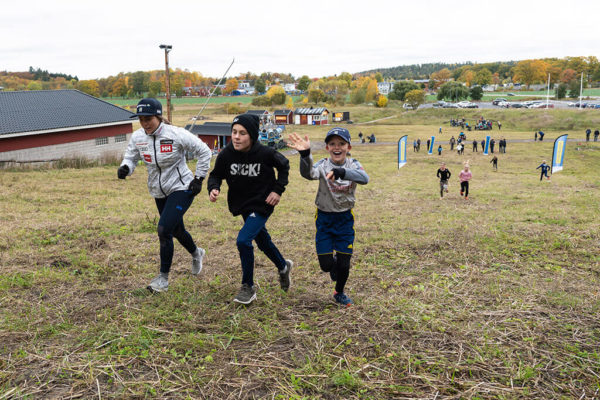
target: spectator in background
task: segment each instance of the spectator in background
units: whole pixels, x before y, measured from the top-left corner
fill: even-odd
[[[588,128],[586,131],[586,142],[589,142],[590,141],[591,129]]]
[[[456,142],[455,138],[453,137],[455,136],[452,136],[449,142],[451,148],[449,149],[452,151]]]
[[[478,152],[478,144],[477,140],[473,140],[473,152]]]
[[[597,142],[598,140],[599,134],[600,136],[600,132],[597,128],[594,132],[594,142]]]
[[[534,141],[537,141],[538,135],[538,131],[535,131],[534,134]]]

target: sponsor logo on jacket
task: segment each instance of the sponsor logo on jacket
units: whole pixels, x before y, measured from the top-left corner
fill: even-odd
[[[255,163],[253,164],[231,164],[230,169],[230,175],[236,175],[253,177],[257,177],[260,173],[260,169],[261,163]]]

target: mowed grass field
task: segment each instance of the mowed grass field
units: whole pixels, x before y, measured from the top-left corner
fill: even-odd
[[[314,199],[318,184],[299,177],[297,154],[288,154],[291,166],[289,185],[267,226],[284,256],[295,261],[290,292],[280,291],[275,269],[261,252],[256,252],[257,301],[247,308],[232,303],[242,276],[235,240],[242,221],[229,215],[225,201],[226,184],[219,203],[209,203],[205,188],[185,216],[186,225],[198,244],[208,250],[203,271],[197,278],[190,275],[190,255],[176,242],[169,292],[152,296],[144,288],[158,271],[157,210],[146,189],[146,171],[142,165],[126,181],[116,180],[116,165],[86,169],[0,170],[0,297],[1,305],[0,398],[401,399],[405,398],[540,399],[597,398],[600,392],[600,258],[598,247],[600,236],[600,144],[568,143],[563,171],[540,183],[537,167],[543,158],[550,161],[555,133],[550,130],[544,142],[508,143],[508,153],[499,155],[499,171],[493,172],[488,157],[467,148],[463,157],[446,149],[441,157],[412,152],[412,139],[434,135],[445,141],[460,130],[447,128],[440,138],[437,125],[413,125],[401,118],[377,125],[349,126],[354,139],[359,131],[376,134],[379,142],[395,142],[402,134],[409,134],[409,163],[398,171],[396,145],[355,145],[350,152],[363,164],[372,181],[357,189],[355,255],[346,291],[357,305],[340,309],[332,300],[333,284],[320,271],[314,249]],[[459,195],[458,172],[468,158],[473,171],[469,201]],[[452,172],[449,195],[440,200],[436,171],[441,160]],[[296,131],[309,135],[318,148],[327,128],[303,127]],[[507,139],[531,138],[531,131],[502,130]],[[316,149],[314,159],[325,156],[324,150]],[[466,133],[479,139],[487,133]],[[581,130],[569,135],[583,137]]]

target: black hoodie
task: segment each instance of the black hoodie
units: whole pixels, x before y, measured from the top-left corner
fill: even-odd
[[[230,212],[235,216],[248,214],[252,212],[256,212],[269,216],[273,211],[274,207],[265,202],[270,193],[274,192],[280,195],[285,191],[285,187],[288,183],[289,165],[288,159],[274,149],[255,142],[247,153],[235,150],[232,143],[228,144],[218,155],[213,169],[209,176],[207,186],[209,193],[214,189],[219,189],[224,178],[229,186],[227,199]],[[275,168],[278,172],[275,178]]]

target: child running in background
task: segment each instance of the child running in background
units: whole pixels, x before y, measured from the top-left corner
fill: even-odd
[[[440,178],[440,195],[442,199],[443,197],[444,192],[448,193],[448,183],[449,179],[451,176],[451,172],[446,168],[446,164],[445,163],[441,163],[440,167],[437,171],[437,177]]]
[[[494,171],[498,171],[497,170],[498,159],[497,156],[494,156],[490,162],[491,163],[492,163]]]
[[[543,160],[542,163],[536,169],[541,169],[540,181],[542,180],[544,176],[549,180],[550,178],[548,174],[549,169],[550,169],[549,165],[546,164],[546,160]]]
[[[467,160],[464,164],[464,169],[460,172],[459,176],[461,188],[460,191],[461,196],[465,196],[465,200],[468,200],[469,190],[469,182],[472,177],[472,174],[470,170],[469,163]]]
[[[349,307],[353,302],[344,292],[345,285],[349,276],[350,262],[353,251],[354,234],[354,216],[352,212],[355,202],[355,191],[358,184],[368,184],[369,178],[361,165],[357,160],[347,157],[351,144],[350,134],[347,129],[336,127],[328,132],[325,139],[326,149],[329,153],[329,158],[323,158],[314,164],[310,151],[310,142],[307,135],[303,139],[295,133],[290,134],[288,146],[299,151],[301,157],[300,164],[300,172],[303,177],[310,180],[319,180],[319,185],[315,203],[317,207],[316,220],[316,248],[320,267],[325,272],[329,272],[332,280],[336,282],[334,294],[334,298],[337,303]]]
[[[209,200],[214,203],[219,196],[222,180],[225,179],[229,187],[227,198],[229,210],[234,216],[241,215],[245,223],[237,235],[237,245],[242,265],[242,284],[239,292],[233,301],[243,304],[249,304],[257,298],[253,279],[254,267],[254,252],[252,241],[256,241],[258,248],[277,266],[281,290],[288,291],[290,284],[290,274],[293,264],[291,260],[284,259],[278,249],[272,241],[265,225],[274,208],[278,204],[288,182],[289,162],[282,154],[270,147],[262,145],[258,140],[259,120],[257,116],[249,114],[243,114],[234,118],[231,128],[232,129],[231,142],[218,154],[213,170],[209,176],[208,182]],[[274,174],[277,169],[277,178]]]

